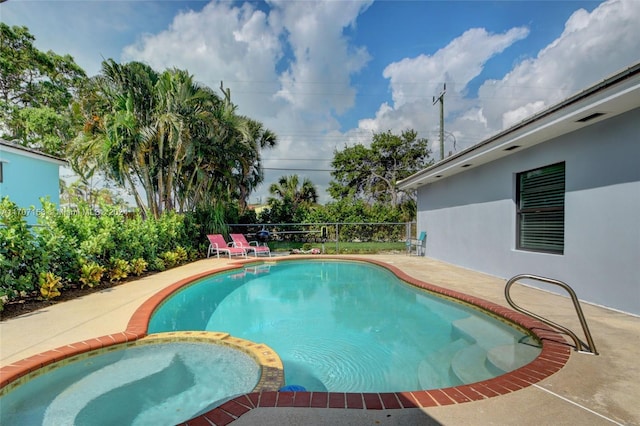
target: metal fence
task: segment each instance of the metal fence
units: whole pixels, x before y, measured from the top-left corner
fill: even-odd
[[[335,222],[333,223],[287,223],[265,224],[229,224],[230,233],[241,233],[247,235],[248,239],[253,239],[260,230],[267,230],[269,234],[269,241],[278,246],[301,244],[322,244],[322,248],[329,247],[331,252],[341,253],[341,246],[358,247],[353,243],[363,243],[362,245],[376,246],[374,243],[381,243],[381,246],[392,247],[404,251],[408,240],[416,237],[416,222],[381,222],[377,223],[365,222]]]

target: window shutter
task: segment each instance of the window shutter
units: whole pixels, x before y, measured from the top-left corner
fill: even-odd
[[[565,188],[565,162],[518,174],[518,181],[519,233],[518,248],[557,253],[563,253],[564,245],[564,210]]]

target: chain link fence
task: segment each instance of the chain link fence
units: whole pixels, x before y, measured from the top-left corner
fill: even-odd
[[[284,252],[301,249],[306,250],[314,248],[321,249],[322,253],[332,254],[341,253],[406,253],[408,240],[416,237],[416,222],[382,222],[376,223],[366,222],[335,222],[333,223],[287,223],[265,224],[229,224],[229,233],[244,233],[249,240],[257,240],[257,232],[265,230],[269,232],[268,244],[273,251]]]

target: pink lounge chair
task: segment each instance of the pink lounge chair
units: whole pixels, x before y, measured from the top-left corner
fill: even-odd
[[[219,258],[221,253],[228,255],[229,259],[232,256],[242,256],[247,257],[247,251],[242,248],[234,247],[231,243],[227,243],[224,238],[221,234],[212,234],[207,236],[210,243],[208,250],[207,257],[214,253]]]
[[[230,234],[230,236],[233,241],[234,247],[241,248],[247,251],[247,253],[253,252],[254,256],[258,257],[258,254],[265,254],[271,258],[271,255],[269,247],[265,245],[261,246],[257,241],[253,241],[249,242],[243,234]]]

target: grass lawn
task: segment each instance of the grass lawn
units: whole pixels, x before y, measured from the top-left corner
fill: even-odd
[[[329,241],[324,244],[325,254],[372,254],[394,252],[398,251],[402,252],[406,251],[406,246],[404,242],[341,242],[337,243]],[[322,243],[318,242],[310,243],[283,241],[272,241],[267,243],[272,251],[277,252],[290,251],[294,249],[303,250],[307,251],[313,248],[322,249]]]

